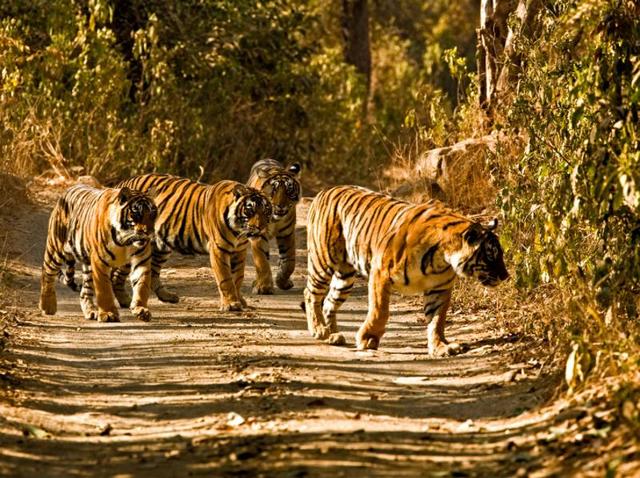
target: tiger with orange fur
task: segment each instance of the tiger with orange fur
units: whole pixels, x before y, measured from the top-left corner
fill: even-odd
[[[293,283],[290,278],[294,271],[296,250],[295,237],[296,215],[296,207],[301,195],[301,186],[298,178],[301,168],[299,163],[294,163],[286,167],[272,159],[264,159],[253,164],[247,184],[259,190],[269,198],[273,207],[272,219],[265,233],[251,240],[251,247],[256,270],[256,280],[253,287],[254,294],[274,294],[273,279],[269,263],[269,240],[275,237],[278,248],[279,256],[279,268],[275,282],[280,289],[287,290],[293,287]]]
[[[356,275],[367,278],[369,303],[367,318],[356,334],[356,344],[359,349],[377,349],[389,318],[389,303],[392,290],[407,295],[424,294],[424,316],[430,321],[428,328],[428,350],[435,357],[459,352],[460,345],[446,341],[444,331],[445,321],[456,276],[474,277],[486,286],[492,287],[509,278],[504,262],[502,249],[494,231],[497,226],[497,219],[483,225],[454,212],[435,199],[421,204],[413,204],[356,186],[338,186],[321,191],[311,203],[308,219],[308,277],[304,294],[308,330],[316,339],[329,339],[330,344],[345,344],[345,337],[338,332],[336,313],[352,291]]]
[[[152,198],[145,194],[125,188],[119,189],[99,189],[84,185],[77,185],[68,189],[58,201],[50,216],[47,241],[43,261],[39,307],[45,314],[54,315],[57,309],[55,282],[58,276],[75,292],[78,288],[74,278],[76,260],[82,264],[82,282],[80,294],[81,307],[85,318],[102,322],[118,322],[119,317],[111,282],[112,269],[128,264],[133,270],[131,278],[134,294],[130,306],[133,316],[146,322],[152,317],[147,307],[151,277],[151,240],[157,211]],[[94,289],[97,307],[93,301]]]
[[[220,295],[220,310],[225,311],[239,311],[248,304],[240,293],[244,275],[247,248],[250,240],[264,234],[271,218],[272,208],[268,199],[257,190],[235,181],[225,180],[209,185],[176,176],[160,174],[146,174],[123,181],[120,185],[143,191],[154,190],[158,213],[155,228],[156,235],[153,246],[151,289],[162,302],[178,303],[179,296],[165,288],[160,279],[160,271],[173,250],[185,255],[208,254]],[[122,306],[127,306],[130,299],[125,288],[125,278],[130,273],[126,266],[115,271],[112,278],[118,300]]]

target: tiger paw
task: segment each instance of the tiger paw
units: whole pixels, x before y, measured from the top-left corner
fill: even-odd
[[[97,310],[91,310],[83,313],[85,319],[88,320],[98,320],[98,315],[99,315]]]
[[[136,306],[138,307],[134,307],[131,311],[135,318],[142,321],[147,322],[151,319],[151,314],[148,308],[140,306]]]
[[[278,274],[276,278],[276,285],[282,290],[288,290],[292,288],[294,284],[293,283],[289,277],[284,277]]]
[[[88,301],[84,301],[86,302],[81,302],[81,306],[83,313],[84,318],[87,320],[98,320],[99,315],[98,310],[92,302]]]
[[[220,307],[220,310],[224,312],[233,311],[241,311],[243,307],[241,302],[240,301],[236,301],[234,302],[226,303],[222,303]]]
[[[163,302],[170,303],[179,303],[179,297],[176,293],[171,292],[163,287],[159,287],[155,292],[159,300]]]
[[[333,333],[328,337],[328,342],[330,345],[341,346],[346,344],[346,340],[344,336],[340,333]]]
[[[379,346],[380,338],[369,334],[363,334],[361,337],[359,333],[356,337],[356,344],[358,350],[377,350]]]
[[[434,357],[443,357],[455,355],[462,352],[462,346],[459,344],[454,342],[450,343],[440,342],[437,345],[429,347],[430,354]]]
[[[57,310],[57,302],[55,294],[42,294],[40,298],[39,308],[44,314],[49,315],[54,315]]]
[[[100,322],[105,323],[109,322],[111,323],[116,322],[120,322],[120,319],[116,311],[115,312],[99,311],[97,318],[97,321]]]
[[[130,294],[126,291],[114,291],[114,293],[119,304],[121,308],[129,308],[131,304],[132,299]]]
[[[314,339],[320,340],[324,340],[330,337],[331,333],[328,327],[319,325],[317,326],[316,326],[312,332]]]
[[[274,288],[272,284],[259,284],[255,281],[252,288],[252,292],[253,294],[262,295],[270,295],[274,294]]]

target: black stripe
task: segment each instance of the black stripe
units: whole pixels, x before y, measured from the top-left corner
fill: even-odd
[[[435,254],[439,247],[437,244],[430,247],[425,253],[422,258],[421,263],[421,271],[423,275],[425,274],[428,266],[433,264],[433,259]]]

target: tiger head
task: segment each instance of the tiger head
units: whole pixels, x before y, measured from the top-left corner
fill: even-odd
[[[112,231],[112,235],[116,244],[124,246],[132,246],[141,247],[147,244],[152,238],[154,234],[154,225],[157,214],[157,209],[150,194],[123,187],[118,192],[117,198],[111,215]]]
[[[299,163],[295,163],[285,168],[278,168],[275,172],[271,171],[262,171],[258,173],[263,182],[261,188],[262,193],[268,197],[273,206],[273,220],[278,221],[288,214],[291,209],[295,207],[301,196],[301,190],[298,178],[301,168]]]
[[[447,261],[459,276],[477,278],[484,286],[494,287],[510,277],[503,259],[503,252],[497,236],[494,232],[498,224],[497,219],[493,219],[485,225],[473,222],[462,234],[460,248],[447,255]]]
[[[241,235],[251,238],[257,237],[265,233],[272,214],[272,205],[266,196],[256,189],[238,183],[233,190],[233,203],[229,206],[228,221],[230,226],[233,230]]]

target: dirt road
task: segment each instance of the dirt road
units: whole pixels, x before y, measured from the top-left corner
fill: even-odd
[[[164,273],[167,282],[183,299],[175,306],[151,300],[152,322],[142,324],[125,312],[119,324],[100,324],[83,320],[76,295],[58,285],[59,311],[55,317],[42,317],[36,310],[40,262],[46,233],[47,208],[31,205],[14,218],[7,253],[13,269],[12,287],[19,292],[22,309],[4,302],[5,313],[19,313],[3,357],[15,365],[3,376],[0,410],[0,474],[7,476],[354,476],[511,476],[535,472],[540,466],[533,445],[556,411],[531,411],[550,395],[539,361],[522,353],[527,344],[497,326],[490,310],[462,310],[454,304],[447,329],[448,336],[465,344],[467,351],[455,357],[434,359],[426,354],[426,326],[418,324],[420,303],[397,296],[393,298],[392,320],[378,352],[359,352],[354,349],[354,334],[366,313],[366,289],[361,282],[343,309],[339,322],[350,343],[339,348],[312,340],[299,307],[305,271],[304,203],[300,211],[298,261],[293,290],[259,298],[249,293],[255,270],[249,266],[244,290],[252,309],[243,313],[220,313],[214,284],[205,257],[173,257]]]

